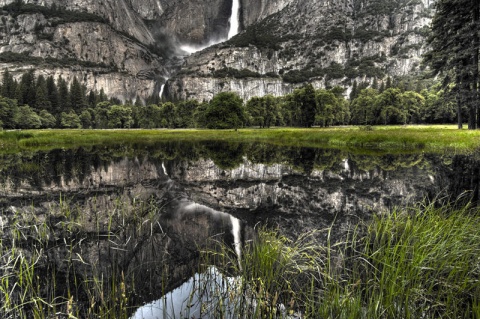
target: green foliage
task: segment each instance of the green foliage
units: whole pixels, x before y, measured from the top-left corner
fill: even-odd
[[[253,45],[259,48],[264,48],[273,50],[277,51],[277,50],[281,49],[280,43],[282,42],[282,38],[278,37],[275,32],[276,26],[278,24],[278,20],[275,19],[275,15],[273,15],[266,19],[265,19],[259,23],[250,26],[244,31],[230,39],[227,43],[233,45],[237,47],[247,47]]]
[[[246,115],[242,100],[236,93],[228,92],[223,92],[216,95],[209,104],[205,112],[205,117],[208,121],[205,127],[212,129],[229,129],[234,128],[236,129],[242,127],[246,122]]]
[[[80,115],[79,116],[79,120],[80,118],[82,128],[92,128],[93,120],[92,113],[94,113],[93,110],[89,110],[91,109],[82,111]]]
[[[87,104],[85,91],[87,91],[85,87],[81,85],[77,78],[78,77],[74,77],[69,89],[70,107],[78,114],[79,114],[88,106]]]
[[[474,129],[480,126],[480,111],[478,106],[480,81],[480,2],[467,0],[439,0],[436,4],[436,11],[432,23],[432,32],[429,41],[431,49],[425,55],[425,60],[436,75],[440,75],[443,79],[443,88],[452,92],[457,98],[457,105],[458,127],[462,128],[462,107],[468,108],[469,129]]]
[[[219,251],[206,251],[205,256],[207,263],[221,264],[224,272],[241,276],[241,288],[227,292],[237,304],[236,311],[246,318],[273,318],[277,305],[282,304],[291,315],[299,308],[305,318],[472,318],[480,316],[480,309],[478,276],[480,271],[478,257],[480,246],[477,230],[480,225],[478,209],[443,207],[435,209],[433,204],[429,206],[399,209],[365,220],[354,228],[349,229],[348,235],[337,242],[332,239],[332,226],[318,233],[300,234],[295,241],[281,236],[277,232],[263,229],[259,231],[258,239],[243,251],[240,265],[231,256],[228,246]],[[251,310],[251,300],[257,301],[257,307]],[[319,237],[327,239],[320,242]]]
[[[315,90],[311,84],[307,84],[301,89],[297,90],[296,89],[294,93],[295,99],[299,106],[300,110],[300,118],[301,120],[300,125],[304,127],[309,127],[313,126],[315,120],[315,116],[317,108],[317,103],[315,95]]]
[[[359,93],[358,97],[351,101],[351,108],[352,124],[366,125],[370,125],[375,124],[379,113],[376,106],[375,100],[379,93],[376,89],[364,89]]]
[[[194,127],[194,114],[199,105],[198,101],[194,100],[187,100],[185,101],[180,101],[178,104],[176,109],[177,113],[177,127],[180,128],[185,128]]]
[[[56,127],[56,125],[57,121],[55,117],[46,110],[44,109],[39,112],[39,115],[41,123],[41,127],[44,128],[51,128]]]
[[[335,90],[318,90],[315,97],[317,105],[317,110],[315,116],[315,124],[322,127],[326,127],[334,125],[345,125],[349,123],[350,113],[348,105],[346,101],[343,96],[343,89],[340,94],[335,94]]]
[[[108,108],[107,112],[108,124],[108,128],[129,128],[133,125],[132,110],[130,107],[122,105],[113,105]]]
[[[276,123],[279,116],[279,112],[277,99],[271,95],[268,95],[263,97],[254,97],[249,100],[246,105],[246,109],[250,117],[250,124],[256,126],[264,127],[267,128]]]
[[[158,105],[154,104],[148,104],[150,105],[142,106],[138,107],[136,112],[137,112],[136,116],[137,122],[138,127],[150,129],[160,127],[161,119],[161,109]]]
[[[160,109],[161,119],[161,127],[170,128],[174,128],[176,127],[177,117],[177,110],[175,104],[171,102],[166,102],[161,105]]]
[[[41,127],[42,126],[42,122],[40,117],[39,116],[32,108],[27,105],[23,105],[18,108],[19,115],[18,115],[16,123],[19,128],[24,129],[29,129],[31,128],[36,129]]]
[[[62,128],[80,128],[82,127],[82,123],[79,117],[75,112],[71,111],[69,113],[63,112],[61,113],[60,118],[60,124]]]
[[[5,129],[13,129],[17,127],[18,113],[18,108],[17,101],[15,100],[0,96],[0,117],[1,127]]]

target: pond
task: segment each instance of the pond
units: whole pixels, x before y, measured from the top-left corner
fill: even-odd
[[[85,318],[168,318],[174,316],[161,307],[159,311],[139,307],[146,304],[154,308],[163,295],[173,299],[177,290],[218,271],[212,264],[204,273],[199,267],[202,250],[213,249],[220,243],[229,244],[234,254],[241,255],[241,246],[255,238],[257,228],[267,226],[290,238],[318,229],[330,228],[334,240],[340,240],[352,226],[377,214],[423,201],[433,200],[478,199],[480,166],[476,156],[422,153],[364,155],[343,150],[287,147],[256,143],[249,144],[218,142],[189,143],[184,141],[144,145],[119,145],[45,151],[1,156],[0,185],[0,275],[1,315],[6,318],[29,317],[42,312],[45,318],[74,315]],[[223,282],[234,282],[236,278],[216,276]],[[320,232],[319,241],[326,240]]]

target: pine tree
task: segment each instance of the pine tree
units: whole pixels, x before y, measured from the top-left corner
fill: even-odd
[[[78,114],[79,114],[87,107],[84,89],[78,80],[77,77],[74,77],[70,87],[70,101],[72,109]]]
[[[70,97],[69,98],[70,94],[66,81],[60,76],[58,79],[57,83],[58,91],[58,101],[59,105],[57,114],[60,115],[61,112],[70,112],[71,108]]]
[[[35,105],[35,96],[36,92],[35,83],[35,77],[33,68],[22,75],[20,83],[20,94],[19,98],[22,99],[18,101],[20,105],[24,104],[28,105],[32,107]]]
[[[451,87],[457,98],[457,105],[458,127],[462,128],[461,108],[465,105],[468,109],[469,123],[469,129],[477,128],[480,120],[480,114],[478,106],[479,72],[480,28],[480,2],[476,0],[439,0],[436,4],[436,12],[432,22],[432,32],[429,41],[431,48],[425,57],[435,74],[443,75],[443,84],[445,88]]]
[[[3,97],[11,98],[11,99],[15,98],[16,85],[17,85],[16,81],[14,80],[12,75],[9,73],[8,69],[5,69],[4,73],[3,71],[2,84],[1,90],[0,92]]]
[[[53,76],[49,76],[46,80],[47,96],[51,106],[51,113],[54,115],[59,115],[61,111],[60,112],[59,105],[59,98],[58,89],[54,79]]]
[[[41,75],[37,78],[36,89],[35,100],[35,104],[34,106],[36,111],[38,112],[42,110],[47,110],[45,111],[51,112],[51,103],[48,98],[48,92],[45,78]]]
[[[93,90],[91,90],[88,95],[88,105],[90,108],[94,108],[96,105],[97,95],[95,91]]]
[[[301,126],[306,127],[312,127],[314,123],[317,109],[315,93],[315,90],[312,84],[307,84],[302,88],[301,93],[300,102]]]

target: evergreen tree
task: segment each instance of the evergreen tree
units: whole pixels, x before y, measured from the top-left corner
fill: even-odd
[[[473,129],[477,127],[480,119],[478,91],[479,87],[479,61],[480,39],[480,0],[438,0],[436,4],[436,11],[432,23],[432,32],[429,41],[432,49],[424,56],[434,72],[443,76],[444,88],[451,88],[457,97],[458,128],[462,128],[462,106],[468,107],[469,128]],[[452,82],[455,86],[449,86]]]
[[[82,111],[86,108],[87,108],[87,104],[84,89],[78,80],[76,76],[75,76],[70,86],[70,99],[71,107],[77,114],[81,114]]]
[[[177,124],[179,128],[184,128],[193,127],[194,123],[193,118],[195,110],[197,109],[199,105],[198,101],[191,99],[189,100],[183,101],[177,104],[177,114],[178,120]]]
[[[95,105],[99,104],[97,103],[108,101],[108,98],[105,93],[103,88],[101,88],[100,91],[97,96],[96,103]]]
[[[48,76],[46,80],[47,96],[51,106],[51,111],[52,115],[58,115],[60,114],[59,103],[58,91],[57,86],[53,77],[54,76]]]
[[[35,94],[36,96],[35,79],[34,71],[33,68],[22,75],[20,83],[20,97],[19,95],[20,100],[18,101],[20,105],[24,104],[28,105],[32,107],[35,105]]]
[[[87,98],[88,103],[88,107],[92,108],[96,106],[97,100],[97,95],[95,91],[93,90],[91,90],[88,95],[88,100]]]
[[[315,91],[312,84],[307,84],[301,89],[300,106],[301,122],[301,126],[306,127],[312,127],[314,123],[315,119],[316,110],[317,110]]]
[[[18,117],[18,108],[16,100],[5,97],[0,97],[0,127],[7,129],[12,129],[16,128]]]
[[[13,77],[6,68],[4,72],[3,71],[2,84],[1,90],[0,92],[3,97],[11,98],[11,99],[15,98],[15,93],[17,84]]]
[[[47,112],[51,112],[51,103],[48,98],[48,91],[45,78],[41,75],[37,78],[36,89],[35,100],[35,104],[34,106],[37,111],[46,110]]]
[[[60,76],[58,79],[57,83],[58,91],[58,113],[54,115],[60,115],[61,112],[66,112],[71,110],[70,95],[69,89],[66,81]]]
[[[392,83],[392,78],[389,76],[388,76],[386,81],[385,88],[386,89],[392,88],[393,84]]]
[[[137,95],[136,94],[134,106],[139,107],[144,106],[142,99]]]

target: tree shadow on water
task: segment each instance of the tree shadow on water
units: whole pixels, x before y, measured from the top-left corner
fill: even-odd
[[[219,168],[224,169],[232,169],[237,167],[244,162],[244,157],[246,154],[246,149],[244,144],[240,143],[214,142],[209,142],[204,145],[205,147],[205,157],[211,159]]]

